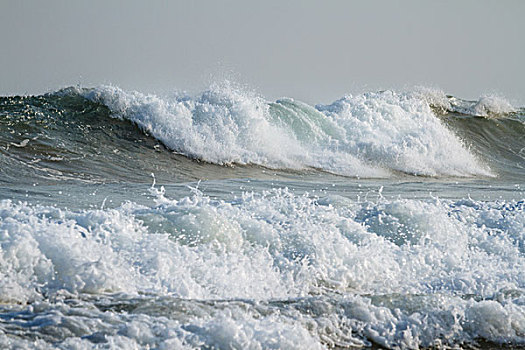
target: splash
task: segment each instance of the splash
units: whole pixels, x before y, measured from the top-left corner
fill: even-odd
[[[50,337],[64,345],[97,342],[99,332],[106,334],[103,342],[143,346],[181,344],[188,347],[233,344],[241,346],[281,347],[368,346],[373,342],[386,347],[414,348],[469,342],[479,338],[498,343],[522,344],[524,330],[523,292],[525,207],[523,202],[504,202],[393,200],[381,199],[377,202],[356,202],[339,196],[319,197],[296,195],[284,188],[258,193],[246,193],[232,201],[213,200],[196,190],[193,195],[176,201],[154,187],[158,197],[157,205],[150,207],[129,203],[114,209],[76,211],[4,201],[0,202],[0,298],[5,305],[30,302],[42,323],[32,323],[23,312],[19,323],[22,332],[26,323],[30,332],[48,332],[51,324],[58,330]],[[117,312],[110,317],[101,310],[128,307],[130,312]]]
[[[230,84],[217,85],[195,97],[181,96],[161,97],[134,92],[128,93],[114,87],[102,87],[87,91],[83,95],[92,100],[106,104],[115,117],[130,120],[174,151],[196,159],[218,164],[254,164],[277,169],[301,169],[314,168],[346,176],[385,177],[392,176],[392,171],[417,175],[434,176],[456,176],[491,175],[490,170],[476,159],[458,137],[438,119],[425,101],[407,93],[383,92],[344,97],[330,105],[313,107],[290,99],[282,99],[270,104],[257,95],[242,90]]]

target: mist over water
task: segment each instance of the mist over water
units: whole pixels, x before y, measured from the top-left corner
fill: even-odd
[[[0,97],[0,344],[6,348],[222,348],[367,348],[375,346],[406,349],[453,346],[525,346],[525,111],[496,96],[484,96],[470,102],[432,89],[372,92],[345,96],[329,104],[310,105],[287,97],[273,102],[230,83],[220,83],[197,95],[178,93],[162,96],[126,91],[114,86],[70,88],[39,96]]]

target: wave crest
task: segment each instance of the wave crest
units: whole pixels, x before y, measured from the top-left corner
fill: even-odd
[[[164,97],[124,91],[118,88],[105,86],[86,91],[83,95],[91,100],[105,104],[116,117],[130,120],[174,151],[196,159],[218,164],[253,164],[274,168],[306,169],[311,168],[348,176],[386,177],[397,171],[416,175],[435,176],[457,176],[490,175],[490,171],[478,162],[462,143],[460,139],[438,119],[425,101],[409,93],[381,92],[345,97],[329,105],[319,105],[315,107],[289,99],[268,102],[256,95],[228,83],[214,86],[197,96],[179,95]]]
[[[422,99],[432,107],[442,112],[453,112],[478,117],[501,117],[519,111],[512,104],[503,97],[493,94],[482,95],[478,100],[474,101],[463,100],[452,96],[448,96],[441,90],[433,88],[419,87],[412,93],[415,97]]]

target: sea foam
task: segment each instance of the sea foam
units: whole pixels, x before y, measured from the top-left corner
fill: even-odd
[[[395,172],[429,176],[468,176],[479,175],[490,176],[491,172],[469,151],[467,146],[435,115],[425,100],[410,93],[380,92],[345,97],[329,105],[319,105],[315,107],[289,99],[283,99],[270,103],[255,94],[247,92],[229,84],[215,86],[197,96],[178,95],[165,97],[124,91],[118,88],[105,86],[85,91],[84,96],[107,106],[115,117],[128,119],[175,151],[189,157],[217,164],[254,164],[272,168],[304,169],[313,168],[342,175],[370,177],[389,177]]]
[[[415,348],[482,339],[501,343],[524,344],[525,285],[524,202],[491,202],[399,199],[358,202],[337,196],[319,197],[297,195],[284,188],[260,193],[247,193],[231,201],[215,200],[199,193],[177,200],[166,197],[161,190],[156,191],[157,204],[151,207],[129,203],[114,209],[76,211],[5,201],[0,202],[0,299],[6,304],[27,303],[39,310],[42,327],[56,327],[58,334],[74,334],[63,344],[79,344],[95,339],[99,331],[107,334],[106,342],[139,346],[167,346],[180,343],[189,346],[223,346],[236,343],[241,347],[323,347],[328,344],[365,345],[372,341],[387,347]],[[109,316],[88,305],[102,303],[105,297],[110,304],[133,305],[134,313]],[[65,302],[62,296],[84,300],[74,304]],[[39,331],[38,323],[33,323],[32,332]],[[180,316],[173,310],[186,310]]]

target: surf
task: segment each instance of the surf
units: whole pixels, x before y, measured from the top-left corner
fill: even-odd
[[[192,96],[180,93],[162,96],[125,91],[117,87],[69,88],[41,96],[1,97],[0,121],[2,150],[0,157],[5,174],[3,181],[13,182],[17,179],[16,172],[21,171],[40,181],[50,177],[60,181],[78,180],[90,182],[127,181],[147,182],[152,168],[157,168],[158,176],[189,180],[212,176],[214,167],[225,167],[231,172],[261,173],[248,169],[255,167],[279,171],[322,172],[349,177],[370,178],[393,178],[401,176],[445,177],[489,177],[498,176],[519,177],[523,172],[523,114],[503,100],[491,100],[492,108],[484,97],[477,101],[465,101],[433,91],[373,92],[344,97],[330,104],[312,106],[290,98],[268,101],[255,93],[230,83],[214,84],[204,92]],[[482,104],[485,117],[476,114]]]

